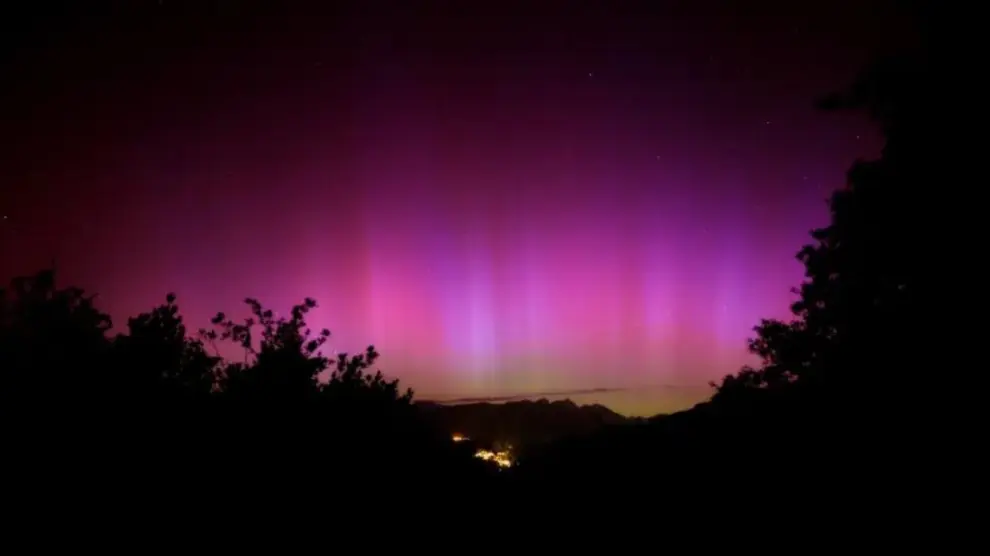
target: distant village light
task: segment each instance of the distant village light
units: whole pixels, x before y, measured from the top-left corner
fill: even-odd
[[[487,461],[494,461],[499,467],[512,467],[512,462],[510,454],[507,452],[494,452],[487,450],[479,450],[474,456]]]
[[[488,450],[479,449],[475,454],[475,457],[488,461],[492,461],[500,467],[508,468],[513,465],[511,455],[508,451],[500,451],[496,452]],[[466,441],[471,439],[461,434],[455,433],[452,436],[452,441],[456,443]]]

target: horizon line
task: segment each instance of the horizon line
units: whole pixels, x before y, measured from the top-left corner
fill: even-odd
[[[432,403],[440,405],[461,405],[475,403],[494,403],[530,400],[543,398],[572,396],[607,393],[613,393],[637,390],[658,389],[678,389],[709,388],[707,384],[695,386],[667,384],[658,384],[645,386],[606,388],[608,387],[552,391],[543,391],[508,395],[436,398],[426,398],[416,401],[420,403]]]

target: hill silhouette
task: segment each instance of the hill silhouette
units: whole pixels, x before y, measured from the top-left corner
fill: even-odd
[[[479,445],[496,448],[504,446],[512,448],[514,452],[523,453],[538,446],[570,437],[592,434],[608,426],[628,424],[635,421],[598,404],[579,405],[568,399],[555,401],[540,399],[515,401],[500,403],[472,403],[453,405],[446,405],[430,402],[417,403],[427,416],[443,430],[467,436]]]

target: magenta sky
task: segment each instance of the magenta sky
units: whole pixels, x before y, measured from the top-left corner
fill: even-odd
[[[355,350],[373,342],[383,353],[382,367],[427,398],[481,397],[601,389],[617,391],[573,396],[632,414],[680,409],[708,395],[706,383],[746,363],[745,341],[759,317],[784,315],[802,270],[793,257],[811,227],[826,221],[825,197],[855,157],[874,154],[878,140],[865,122],[814,112],[815,98],[843,84],[889,40],[871,33],[897,27],[870,3],[820,3],[784,12],[768,3],[743,3],[750,9],[713,9],[723,3],[627,3],[619,16],[594,7],[536,14],[500,6],[486,15],[408,8],[270,13],[218,4],[163,2],[117,12],[95,10],[79,24],[45,16],[46,35],[28,35],[32,25],[19,21],[12,62],[15,101],[2,109],[20,141],[4,163],[14,187],[1,191],[3,276],[35,270],[56,255],[64,278],[101,293],[105,307],[121,321],[175,291],[191,325],[200,326],[217,310],[236,313],[247,295],[283,311],[306,295],[320,300],[315,325],[331,328],[336,350]]]

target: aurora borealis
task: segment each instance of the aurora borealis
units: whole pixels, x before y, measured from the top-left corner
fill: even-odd
[[[802,271],[794,256],[811,228],[827,220],[824,199],[856,157],[873,155],[880,145],[867,122],[815,112],[814,99],[845,84],[881,46],[870,32],[872,11],[855,3],[822,3],[823,14],[813,20],[776,2],[715,11],[707,2],[631,3],[607,17],[600,3],[521,10],[511,2],[443,10],[363,3],[318,15],[263,3],[162,2],[99,10],[70,24],[51,14],[19,25],[50,25],[48,39],[22,43],[6,57],[16,82],[3,113],[19,143],[3,156],[7,186],[1,193],[3,278],[57,261],[63,279],[99,293],[118,323],[175,292],[191,328],[205,325],[217,310],[236,315],[248,295],[281,312],[308,295],[321,302],[313,324],[333,330],[332,349],[355,352],[371,342],[383,353],[381,367],[427,400],[600,390],[571,397],[633,415],[683,408],[707,395],[707,383],[749,362],[745,341],[760,317],[784,316]]]

